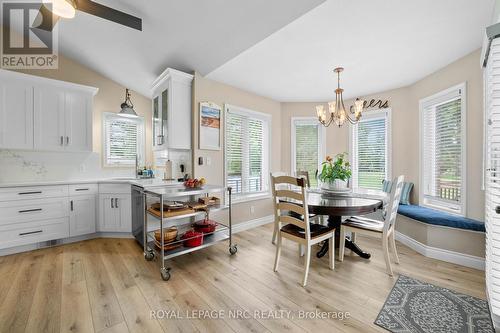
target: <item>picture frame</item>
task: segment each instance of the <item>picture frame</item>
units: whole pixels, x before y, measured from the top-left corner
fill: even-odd
[[[221,134],[220,136],[221,126],[222,108],[217,104],[210,102],[199,102],[199,150],[221,150]]]

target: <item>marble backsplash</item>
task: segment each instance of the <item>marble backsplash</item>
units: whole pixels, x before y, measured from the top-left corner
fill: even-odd
[[[75,153],[53,152],[35,152],[29,151],[7,150],[2,149],[0,152],[0,183],[40,181],[83,179],[95,179],[125,177],[134,177],[134,167],[122,168],[111,168],[103,167],[98,153]]]
[[[99,153],[79,153],[57,152],[42,152],[11,150],[0,149],[0,183],[40,181],[100,179],[111,178],[134,177],[134,167],[103,167]],[[155,163],[157,167],[155,173],[155,177],[159,178],[163,178],[165,161],[169,158],[172,160],[173,168],[173,176],[178,179],[184,175],[180,170],[180,164],[185,166],[185,173],[192,174],[192,170],[191,151],[165,151],[163,152],[155,152]]]

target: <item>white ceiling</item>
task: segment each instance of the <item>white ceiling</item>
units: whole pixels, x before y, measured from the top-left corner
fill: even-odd
[[[170,67],[188,72],[196,70],[202,74],[206,74],[302,15],[325,0],[187,0],[177,1],[155,0],[140,1],[134,0],[95,0],[100,3],[142,18],[143,22],[143,31],[141,32],[80,12],[72,19],[59,21],[59,44],[61,53],[115,81],[149,97],[151,83],[165,68]]]
[[[490,22],[493,12],[494,0],[422,0],[412,1],[390,0],[329,0],[211,72],[207,77],[280,101],[330,101],[335,95],[336,82],[332,69],[340,65],[346,68],[341,78],[346,98],[361,96],[409,85],[461,57],[479,48],[482,44],[484,29]]]

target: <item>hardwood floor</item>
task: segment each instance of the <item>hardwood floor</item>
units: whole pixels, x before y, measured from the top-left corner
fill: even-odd
[[[401,264],[393,266],[395,277],[391,278],[385,272],[385,265],[379,240],[358,236],[359,244],[372,253],[372,260],[366,261],[347,252],[344,262],[336,262],[334,271],[328,270],[328,258],[312,258],[308,284],[304,289],[300,284],[303,271],[303,258],[299,258],[296,244],[284,241],[279,273],[272,272],[275,249],[271,242],[272,230],[269,225],[237,234],[235,238],[239,246],[239,252],[230,258],[226,242],[190,255],[179,257],[171,262],[172,278],[167,283],[161,280],[157,262],[146,262],[138,245],[131,239],[98,239],[4,257],[0,257],[0,332],[255,332],[383,332],[373,323],[398,275],[402,274],[484,299],[484,272],[427,258],[398,243]],[[311,314],[349,312],[349,318],[342,320],[336,318],[314,319],[299,318],[302,310]],[[229,318],[229,310],[233,314],[248,315],[248,319]],[[196,318],[208,315],[225,317],[211,320]],[[151,319],[151,310],[162,310]]]

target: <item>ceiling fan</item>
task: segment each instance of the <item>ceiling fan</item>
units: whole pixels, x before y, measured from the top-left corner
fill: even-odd
[[[90,0],[42,0],[42,2],[37,19],[39,24],[36,28],[48,31],[52,31],[59,18],[73,18],[78,10],[134,29],[142,31],[142,19],[95,2]]]

